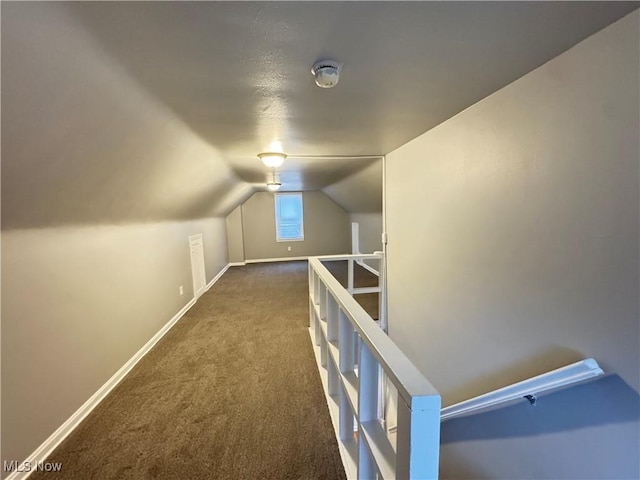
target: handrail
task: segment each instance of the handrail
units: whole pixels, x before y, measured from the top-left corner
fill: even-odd
[[[362,259],[384,259],[381,253],[369,254],[331,255],[309,258],[310,312],[310,330],[323,382],[346,469],[354,460],[357,467],[357,478],[437,478],[439,449],[439,424],[453,418],[492,408],[498,405],[524,398],[535,406],[537,394],[561,388],[605,374],[596,361],[590,358],[441,409],[439,393],[367,313],[353,297],[353,262]],[[384,371],[387,380],[394,385],[398,395],[397,424],[386,431],[396,433],[396,448],[389,443],[378,412],[376,416],[376,392],[380,394],[378,368]],[[349,286],[346,290],[321,262],[342,260],[349,261]],[[354,365],[353,333],[360,339],[358,366]],[[358,432],[358,442],[354,446],[353,437],[354,421]],[[383,276],[379,287],[383,287]]]
[[[400,395],[410,406],[414,396],[440,395],[437,391],[400,349],[375,323],[363,308],[343,287],[321,262],[330,259],[340,260],[346,257],[362,257],[363,255],[346,255],[342,256],[310,257],[309,262],[320,276],[340,306],[351,319],[354,326],[361,337],[366,343],[386,373],[392,380]],[[372,254],[365,258],[376,258]]]
[[[439,436],[441,401],[439,393],[353,297],[353,288],[346,290],[321,262],[326,261],[348,260],[350,264],[359,259],[384,259],[380,254],[353,254],[349,255],[332,255],[309,258],[310,314],[310,331],[331,415],[348,477],[355,476],[352,469],[357,468],[357,478],[369,478],[436,479],[438,474]],[[382,425],[380,410],[380,369],[398,392],[396,446],[392,445]],[[357,431],[357,442],[354,442],[354,427]],[[351,264],[349,274],[353,273]]]
[[[355,266],[355,262],[359,262],[365,260],[377,260],[382,262],[383,258],[383,252],[375,252],[372,254],[364,254],[360,253],[354,254],[327,255],[314,257],[320,260],[329,262],[334,261],[348,261],[347,292],[352,295],[357,294],[380,293],[378,314],[379,326],[387,333],[387,324],[385,310],[384,288],[385,279],[384,275],[379,275],[379,285],[375,287],[355,287],[355,274],[354,270]],[[382,270],[382,264],[379,269]]]
[[[310,258],[316,259],[320,261],[333,261],[348,260],[350,259],[355,260],[378,259],[378,260],[382,259],[382,255],[377,253],[367,254],[360,253],[358,254],[347,254],[333,255],[329,255],[310,257]]]
[[[476,411],[488,409],[504,403],[523,398],[528,400],[534,406],[536,402],[536,395],[544,392],[561,388],[605,374],[594,358],[589,358],[514,384],[467,400],[442,409],[441,414],[441,422],[460,416],[466,415]]]

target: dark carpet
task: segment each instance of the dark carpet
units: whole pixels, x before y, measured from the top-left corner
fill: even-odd
[[[345,475],[312,351],[308,330],[308,282],[306,261],[232,267],[165,336],[47,460],[64,464],[61,473],[35,473],[30,479],[252,479],[344,479]]]

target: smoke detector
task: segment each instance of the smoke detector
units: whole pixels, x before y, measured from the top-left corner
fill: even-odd
[[[329,60],[323,60],[315,63],[311,70],[312,75],[314,76],[316,85],[321,88],[333,88],[338,82],[342,64]]]

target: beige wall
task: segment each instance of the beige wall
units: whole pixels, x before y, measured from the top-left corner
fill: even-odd
[[[239,180],[225,162],[220,151],[197,136],[184,122],[143,88],[104,50],[69,12],[71,5],[42,3],[2,4],[2,460],[24,460],[191,299],[192,289],[188,236],[198,232],[204,235],[206,271],[209,280],[226,265],[225,219],[218,219],[247,197],[252,188]],[[178,285],[184,285],[185,296],[178,296]]]
[[[359,235],[359,249],[361,253],[372,253],[376,251],[382,251],[383,247],[381,237],[383,230],[383,222],[382,213],[359,213],[350,215],[350,221],[358,223]],[[380,262],[375,260],[365,260],[364,262],[379,272],[380,268]]]
[[[637,11],[387,156],[387,203],[389,310],[390,335],[442,393],[445,406],[587,357],[595,357],[609,377],[589,384],[542,397],[534,409],[526,403],[442,424],[442,478],[638,478],[639,425],[639,142],[639,16]]]
[[[245,261],[244,246],[242,219],[242,206],[238,205],[226,218],[227,243],[228,247],[228,260],[232,263],[240,263]]]
[[[361,253],[372,253],[375,251],[382,251],[382,245],[381,236],[383,229],[383,221],[381,213],[366,213],[362,214],[350,214],[350,221],[358,223],[359,227],[359,248]]]
[[[226,265],[226,244],[224,218],[189,222],[2,231],[2,460],[22,460],[30,454],[119,369],[193,297],[188,236],[203,233],[207,282],[211,280]],[[179,296],[179,285],[184,285],[185,296]]]
[[[245,255],[247,260],[347,253],[350,249],[350,227],[348,215],[344,210],[324,194],[318,191],[303,192],[304,241],[276,242],[274,195],[268,192],[260,192],[256,193],[242,205],[242,215]],[[292,251],[286,249],[290,246]]]

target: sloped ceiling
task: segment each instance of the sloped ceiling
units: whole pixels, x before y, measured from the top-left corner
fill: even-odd
[[[637,7],[635,2],[70,2],[2,2],[2,229],[53,225],[170,220],[224,215],[258,189],[272,174],[257,161],[256,153],[280,147],[292,156],[278,174],[286,189],[321,189],[362,210],[370,187],[364,173],[377,155],[386,154],[538,66]],[[342,79],[333,90],[315,88],[309,70],[315,60],[328,56],[344,63]],[[371,157],[347,160],[309,159],[309,155]],[[341,182],[351,175],[350,188],[340,188]]]
[[[252,193],[250,186],[241,181],[225,160],[221,151],[203,139],[169,109],[146,91],[103,51],[75,20],[56,4],[2,4],[2,229],[95,223],[116,223],[221,216]]]
[[[323,192],[344,208],[347,212],[354,213],[382,213],[382,194],[383,170],[382,159],[380,158],[359,171],[344,178],[324,188]]]

